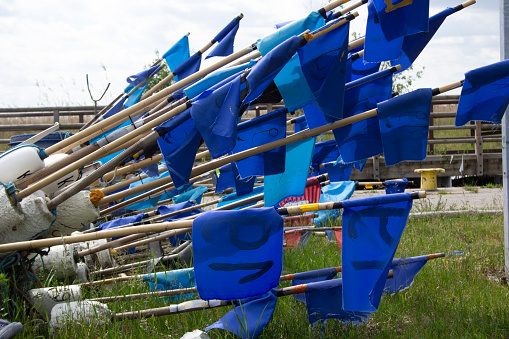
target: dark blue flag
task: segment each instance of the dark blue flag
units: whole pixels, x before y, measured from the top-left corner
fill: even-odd
[[[302,71],[313,94],[316,107],[321,111],[327,123],[332,123],[343,118],[343,99],[348,51],[348,41],[349,23],[331,31],[321,38],[313,40],[298,50]],[[314,125],[308,120],[309,128],[319,127]],[[319,30],[312,33],[319,32]]]
[[[283,233],[283,219],[274,208],[260,208],[256,209],[235,211],[209,211],[199,216],[194,220],[192,233],[194,262],[197,287],[200,298],[207,300],[213,299],[232,300],[261,295],[278,285],[282,269]]]
[[[235,146],[237,130],[237,122],[239,114],[241,80],[239,75],[235,79],[214,90],[207,90],[200,95],[193,101],[191,109],[191,116],[195,123],[197,128],[204,140],[213,158],[217,158],[231,151]]]
[[[348,181],[350,180],[351,173],[353,169],[354,163],[346,163],[339,159],[334,162],[330,162],[325,164],[326,171],[329,175],[329,179],[331,182]]]
[[[342,279],[333,279],[330,280],[319,282],[309,284],[305,294],[308,314],[308,319],[310,324],[313,324],[319,320],[323,325],[327,319],[336,319],[342,323],[362,324],[368,321],[372,312],[346,311],[343,308],[343,292]]]
[[[381,63],[365,63],[362,57],[355,57],[356,53],[357,53],[364,49],[364,44],[350,51],[348,55],[347,65],[346,72],[346,83],[348,83],[356,80],[379,71]]]
[[[292,286],[300,285],[301,284],[306,284],[314,282],[323,281],[333,279],[337,275],[336,268],[333,267],[298,273],[294,273],[292,281]],[[305,293],[301,293],[293,295],[296,300],[301,302],[306,303],[306,297]]]
[[[342,244],[343,309],[349,311],[372,312],[377,310],[394,255],[405,227],[412,204],[411,193],[396,193],[387,195],[343,201]]]
[[[345,163],[350,163],[358,160],[362,160],[379,154],[383,152],[379,126],[377,117],[373,117],[358,122],[335,129],[333,131],[342,158]],[[388,69],[354,81],[348,84],[345,93],[345,100],[344,117],[347,118],[364,112],[376,108],[377,103],[389,99],[392,95],[392,75]],[[367,78],[374,78],[374,80],[366,81]]]
[[[201,136],[196,127],[193,120],[189,116],[189,110],[169,120],[154,130],[159,131],[161,136],[158,140],[158,144],[169,172],[176,188],[188,183],[197,152],[201,142]]]
[[[271,319],[276,306],[277,300],[276,292],[273,289],[263,295],[243,300],[239,300],[236,304],[237,306],[216,322],[205,329],[205,331],[209,331],[213,329],[222,329],[234,334],[239,337],[246,339],[255,338],[259,337]]]
[[[244,195],[240,195],[236,192],[226,195],[221,198],[221,202],[218,203],[218,207],[225,205],[254,196],[263,193],[264,187],[265,186],[257,186],[259,187],[254,187],[252,191],[249,193]],[[245,207],[250,206],[255,204],[255,202],[254,202],[250,204],[246,204],[246,205],[241,207],[235,208],[236,210]]]
[[[227,56],[233,53],[235,36],[239,28],[239,21],[234,18],[235,24],[225,36],[218,40],[214,39],[214,40],[219,42],[217,46],[209,53],[205,59],[216,56]]]
[[[403,161],[416,160],[420,161],[426,158],[429,125],[432,93],[432,89],[421,89],[396,97],[378,104],[378,115],[383,147],[385,162],[386,166],[391,166]]]
[[[170,70],[173,71],[181,64],[190,57],[189,46],[189,40],[187,35],[185,35],[175,44],[166,52],[163,54],[162,58],[164,58]]]
[[[391,294],[404,290],[410,287],[413,283],[415,277],[422,268],[427,263],[428,257],[427,255],[414,257],[394,259],[392,263],[391,269],[393,270],[393,278],[387,279],[384,289],[385,292]]]
[[[500,124],[504,113],[509,103],[509,60],[505,60],[470,71],[465,74],[465,81],[462,90],[455,121],[455,126],[462,126],[470,121],[488,121],[496,124]]]
[[[323,163],[330,153],[337,149],[337,145],[334,139],[323,141],[315,143],[314,152],[312,158],[311,165],[315,170],[319,169],[319,165]]]
[[[174,77],[176,81],[182,80],[183,79],[193,74],[199,70],[201,63],[201,54],[196,53],[194,54],[179,65],[173,71]]]
[[[286,136],[286,108],[282,108],[242,123],[238,127],[238,131],[236,140],[236,144],[232,151],[233,154],[258,146],[282,139]],[[258,175],[266,175],[282,173],[285,169],[285,153],[286,147],[285,146],[251,156],[236,162],[237,168],[241,178],[246,178]]]
[[[103,119],[109,118],[111,116],[119,112],[124,108],[124,104],[127,99],[127,97],[126,96],[122,96],[119,100],[109,111],[104,114]]]
[[[112,228],[119,227],[133,223],[137,223],[141,221],[142,221],[145,216],[145,213],[139,213],[139,214],[131,216],[119,218],[106,222],[100,225],[99,224],[99,229],[102,230],[110,229]],[[134,253],[135,251],[135,247],[133,247],[126,250],[130,253]],[[123,237],[115,237],[111,239],[114,240],[118,239]]]
[[[366,30],[365,51],[364,60],[368,62],[377,62],[396,59],[400,57],[405,36],[421,32],[428,32],[429,0],[423,0],[417,1],[403,0],[393,5],[393,0],[371,0],[368,4],[368,18]]]
[[[403,71],[409,68],[429,42],[440,27],[444,21],[446,17],[456,12],[456,10],[452,8],[448,8],[429,18],[429,31],[411,35],[405,37],[402,45],[401,56],[391,62],[392,65],[401,65]]]
[[[247,177],[244,179],[241,178],[235,163],[230,163],[219,168],[219,171],[216,171],[213,175],[213,182],[216,187],[215,193],[218,194],[229,188],[235,188],[238,195],[244,195],[250,193],[253,189],[254,184],[256,180],[256,176]]]

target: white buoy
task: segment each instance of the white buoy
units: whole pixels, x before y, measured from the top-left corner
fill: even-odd
[[[32,267],[36,274],[42,272],[43,270],[48,271],[53,271],[57,280],[62,280],[76,276],[77,266],[75,258],[75,253],[74,244],[69,244],[67,245],[59,245],[51,247],[48,255],[42,256],[37,256],[34,261]]]
[[[69,285],[67,286],[60,286],[54,287],[33,289],[28,291],[28,296],[36,309],[41,313],[46,314],[49,318],[52,309],[56,304],[64,302],[78,301],[82,300],[82,291],[80,285]]]
[[[50,332],[53,334],[55,330],[62,328],[68,321],[84,323],[96,322],[98,324],[103,324],[110,320],[111,312],[106,305],[95,301],[84,300],[84,301],[71,302],[67,303],[61,303],[54,306],[51,312],[51,318],[49,323],[50,327]]]
[[[22,211],[20,205],[14,205],[10,199],[5,187],[0,186],[0,242],[2,242],[4,232],[14,232],[17,231],[12,229],[23,223],[25,216]]]
[[[56,216],[46,207],[48,200],[42,191],[37,191],[22,200],[17,206],[13,206],[7,197],[8,202],[3,200],[6,197],[0,197],[0,215],[6,219],[0,220],[0,244],[3,244],[22,241],[27,241],[49,229]],[[23,219],[17,216],[19,209],[24,214]],[[12,222],[17,220],[17,223]],[[12,215],[8,215],[10,212]]]
[[[113,267],[115,263],[114,262],[109,248],[96,253],[97,260],[101,268],[106,268]],[[107,239],[100,239],[98,240],[94,240],[92,246],[92,247],[96,247],[97,246],[102,245],[108,242]]]
[[[44,167],[44,163],[39,154],[39,150],[37,147],[29,146],[25,146],[21,147],[17,147],[7,151],[0,156],[0,181],[6,184],[10,182],[14,182],[27,176],[30,175]]]
[[[40,238],[48,238],[65,236],[69,235],[73,232],[81,229],[97,219],[100,215],[100,211],[90,200],[90,191],[81,191],[59,205],[56,207],[57,219],[50,229]]]
[[[210,338],[207,333],[197,329],[198,330],[193,330],[195,331],[185,333],[180,339],[210,339]]]
[[[48,185],[41,189],[48,195],[49,195],[77,181],[79,177],[79,170],[75,170],[70,173],[60,178],[49,185]],[[48,167],[55,163],[59,162],[68,157],[70,155],[61,153],[57,153],[49,156],[44,160],[44,167]]]
[[[85,283],[89,281],[89,269],[86,263],[80,262],[76,264],[78,265],[77,266],[76,275],[78,279],[81,283]]]

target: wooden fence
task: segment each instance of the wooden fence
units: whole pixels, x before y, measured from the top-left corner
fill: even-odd
[[[352,174],[352,180],[381,180],[402,177],[416,178],[420,176],[412,171],[417,168],[441,167],[447,171],[441,176],[477,175],[477,176],[502,174],[501,155],[501,131],[499,126],[477,122],[458,128],[454,126],[454,122],[459,96],[438,96],[433,99],[428,142],[428,154],[426,160],[421,162],[404,162],[394,166],[386,167],[383,158],[379,156],[368,159],[365,169],[361,172],[354,170]],[[95,113],[93,105],[83,107],[52,107],[30,108],[8,108],[0,109],[0,145],[0,149],[6,149],[11,136],[19,134],[36,133],[49,127],[59,121],[61,130],[75,132],[85,124]],[[281,105],[267,105],[261,104],[251,108],[244,119],[255,117],[283,106]],[[97,112],[104,107],[96,107]]]

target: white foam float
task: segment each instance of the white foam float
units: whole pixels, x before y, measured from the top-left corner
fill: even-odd
[[[89,281],[89,274],[90,272],[88,266],[85,264],[87,263],[79,262],[78,261],[77,266],[76,275],[79,281],[83,283],[85,283]]]
[[[58,190],[68,186],[73,183],[77,181],[79,177],[79,170],[75,170],[70,173],[61,177],[57,180],[41,189],[48,195],[50,195]],[[69,156],[68,154],[59,153],[53,154],[44,159],[44,167],[52,166],[53,164],[61,161]]]
[[[42,191],[37,191],[33,194],[25,198],[16,206],[13,205],[4,189],[2,188],[0,196],[0,227],[0,244],[4,244],[9,243],[29,240],[49,229],[52,223],[55,219],[55,215],[46,207],[48,200]],[[19,216],[20,211],[24,217]]]
[[[107,268],[112,267],[116,264],[111,254],[110,249],[106,249],[101,251],[94,253],[86,255],[83,258],[85,262],[89,268],[93,268],[94,266],[98,265],[103,268]],[[109,241],[106,239],[99,239],[85,242],[77,243],[76,246],[78,252],[86,250],[101,245],[105,244]]]
[[[66,302],[77,301],[82,300],[82,291],[80,285],[69,285],[67,286],[61,286],[45,288],[32,289],[28,291],[28,296],[34,306],[41,314],[46,314],[49,319],[49,317],[54,306],[59,303]]]
[[[57,218],[52,226],[41,238],[48,238],[65,236],[69,235],[73,232],[81,229],[100,217],[100,211],[90,200],[90,192],[85,190],[79,192],[56,207]]]
[[[95,301],[84,300],[82,301],[72,301],[74,302],[56,304],[51,311],[51,318],[49,324],[51,333],[63,327],[68,321],[86,323],[95,322],[99,324],[103,324],[110,320],[111,312],[106,305]]]
[[[7,183],[16,181],[36,172],[44,167],[44,163],[39,154],[39,148],[32,146],[22,146],[7,151],[0,156],[0,168],[2,169],[0,172],[0,182]]]
[[[52,270],[58,280],[62,280],[76,276],[77,266],[75,255],[75,249],[74,244],[69,244],[67,245],[59,245],[51,247],[48,255],[42,256],[37,256],[34,260],[32,267],[37,275],[44,270],[48,271]]]

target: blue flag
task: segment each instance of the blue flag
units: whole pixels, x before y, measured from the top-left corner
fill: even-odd
[[[173,71],[174,77],[176,81],[177,81],[181,80],[198,71],[200,67],[201,63],[201,54],[197,53],[195,53],[190,57],[176,67]]]
[[[333,150],[337,149],[337,145],[335,141],[336,140],[331,139],[331,140],[322,141],[315,144],[311,165],[315,170],[319,169],[319,165],[323,163],[323,162],[327,157]]]
[[[339,159],[334,162],[330,162],[325,164],[326,171],[329,175],[329,180],[332,182],[336,182],[349,181],[354,165],[353,163],[346,163],[341,159]]]
[[[227,56],[233,53],[235,36],[239,28],[239,22],[234,18],[235,24],[225,36],[218,40],[214,39],[214,40],[219,42],[217,46],[209,53],[205,59],[216,56]]]
[[[264,187],[265,186],[257,186],[259,187],[254,187],[252,191],[248,194],[240,195],[236,192],[226,195],[221,198],[221,202],[218,203],[218,207],[232,203],[241,200],[257,195],[263,193]],[[250,204],[247,204],[243,207],[247,207],[255,204],[255,202],[254,202]],[[238,207],[240,208],[235,208],[235,210],[242,208],[242,207]]]
[[[162,58],[164,58],[170,70],[173,71],[181,64],[190,57],[189,44],[189,40],[187,35],[184,36],[166,52],[163,54]]]
[[[292,281],[292,286],[300,285],[301,284],[305,284],[333,279],[337,275],[336,268],[333,267],[298,273],[294,273]],[[301,302],[306,303],[306,293],[300,293],[298,294],[294,294],[293,296],[296,300]]]
[[[181,269],[142,275],[143,279],[149,283],[150,291],[162,291],[196,287],[194,269],[192,268],[184,268],[186,269]],[[186,294],[182,294],[169,297],[169,301],[179,301],[189,299],[193,297],[195,293],[190,293]]]
[[[283,231],[283,219],[274,208],[260,208],[251,210],[231,211],[209,211],[199,216],[194,220],[192,233],[194,262],[197,287],[200,298],[207,300],[213,299],[230,300],[239,299],[264,294],[279,284],[279,277],[282,271]]]
[[[99,225],[99,229],[102,230],[118,227],[126,225],[133,223],[137,223],[143,220],[145,216],[145,213],[139,213],[139,214],[131,216],[114,219],[112,220]],[[127,249],[127,252],[132,253],[136,252],[135,251],[135,247],[134,247]],[[112,240],[118,239],[123,237],[113,237]]]
[[[377,310],[394,255],[405,227],[412,204],[411,193],[397,193],[387,195],[343,201],[342,259],[343,269],[343,309],[350,311],[372,312]]]
[[[313,102],[323,115],[326,122],[331,123],[343,118],[343,97],[346,74],[346,70],[348,51],[348,41],[349,23],[335,29],[318,39],[311,41],[298,50],[299,59],[301,64],[302,70],[308,85],[313,94]],[[312,121],[308,120],[309,127],[314,128],[320,126],[312,124]]]
[[[122,96],[119,100],[109,111],[104,114],[103,119],[109,118],[111,116],[119,112],[124,108],[124,104],[127,99],[127,97],[126,96]]]
[[[213,158],[217,158],[231,151],[235,145],[235,141],[237,132],[237,122],[239,114],[241,80],[239,76],[215,90],[207,90],[200,95],[193,101],[191,109],[191,116],[197,128],[204,140]]]
[[[282,108],[239,124],[235,147],[232,149],[232,154],[238,153],[254,147],[262,145],[285,138],[286,134],[286,108]],[[268,175],[282,173],[285,169],[285,153],[286,147],[284,146],[272,150],[254,155],[238,161],[236,163],[241,178],[247,178],[251,176],[262,175]]]
[[[358,122],[335,129],[333,131],[342,158],[345,163],[350,163],[358,160],[362,160],[379,154],[383,152],[379,126],[377,117],[373,117]],[[348,84],[345,93],[345,100],[344,117],[347,118],[364,112],[376,108],[377,103],[389,99],[392,95],[392,75],[389,70],[384,70],[354,81]],[[374,78],[374,80],[368,81],[365,80]]]
[[[200,186],[192,189],[182,193],[173,197],[173,201],[176,203],[180,203],[181,202],[194,200],[197,204],[201,204],[201,199],[203,194],[208,191],[208,188],[202,185]]]
[[[499,125],[509,103],[509,60],[505,60],[470,71],[465,74],[465,82],[463,86],[455,120],[455,126],[462,126],[470,121],[488,121]]]
[[[158,196],[147,199],[131,205],[125,207],[125,209],[130,210],[138,210],[150,208],[155,206],[162,195],[158,195]],[[130,184],[129,188],[133,188],[142,185],[168,176],[169,172],[164,170],[159,176],[155,177],[149,177]],[[127,199],[133,198],[146,192],[141,192],[128,197]]]
[[[362,57],[354,57],[354,55],[364,49],[364,44],[350,51],[348,55],[347,65],[346,72],[346,83],[354,81],[368,75],[378,72],[380,68],[381,63],[365,63]]]
[[[349,199],[353,195],[356,186],[354,181],[342,181],[340,182],[332,182],[328,185],[322,187],[322,193],[320,197],[319,203],[342,201]],[[329,227],[340,215],[340,209],[333,209],[331,210],[326,210],[318,211],[318,217],[314,221],[316,227]],[[328,232],[333,232],[331,231],[325,231]]]
[[[428,31],[429,0],[413,1],[403,0],[394,5],[392,0],[371,0],[368,4],[368,19],[366,29],[365,51],[364,60],[370,62],[377,62],[396,59],[400,57],[404,39],[408,35]]]
[[[399,291],[402,291],[410,287],[413,283],[415,277],[422,268],[427,263],[428,257],[427,255],[414,257],[394,259],[392,263],[391,269],[393,270],[393,278],[387,279],[384,289],[385,293],[394,294]]]
[[[264,180],[265,187],[264,196],[264,200],[265,206],[276,206],[284,199],[290,197],[298,197],[303,196],[311,163],[316,138],[312,137],[301,141],[294,142],[286,146],[285,166],[285,170],[282,174],[269,175],[265,175]]]
[[[304,106],[304,101],[308,104],[314,101],[313,91],[308,86],[305,76],[302,71],[298,55],[296,53],[277,76],[274,80],[284,100],[285,104],[289,111],[293,111]],[[258,41],[258,49],[263,56],[267,54],[270,50],[280,43],[292,36],[298,35],[307,30],[314,31],[325,24],[325,19],[316,11],[311,13],[306,17],[300,20],[288,24]]]
[[[362,324],[368,321],[372,312],[345,311],[343,307],[343,283],[342,279],[333,279],[326,281],[318,282],[309,284],[306,290],[306,300],[309,324],[313,324],[319,320],[323,325],[327,319],[336,319],[342,323]]]
[[[235,163],[230,163],[219,168],[219,173],[216,171],[213,175],[213,182],[216,187],[215,193],[218,194],[229,188],[235,188],[236,192],[240,195],[244,195],[250,193],[253,189],[254,184],[256,180],[256,176],[247,177],[244,179],[241,178]]]
[[[456,12],[455,8],[448,8],[429,18],[429,31],[411,35],[405,37],[402,45],[401,56],[391,62],[392,65],[401,65],[403,71],[409,68],[429,42],[440,27],[444,21],[446,17]]]
[[[216,322],[204,329],[205,331],[209,331],[213,329],[222,329],[234,334],[245,339],[256,338],[260,336],[264,329],[271,319],[277,303],[277,297],[274,289],[260,296],[238,301],[236,307]]]
[[[188,183],[196,155],[198,149],[201,143],[201,136],[189,114],[189,110],[167,121],[155,129],[161,136],[158,140],[158,144],[164,159],[167,168],[176,187],[182,186]]]
[[[396,97],[378,104],[378,112],[380,131],[381,135],[386,166],[391,166],[403,161],[416,160],[420,161],[426,159],[428,133],[429,127],[432,93],[432,89],[421,89]]]
[[[128,97],[124,104],[124,107],[127,108],[132,106],[138,102],[142,95],[148,84],[147,80],[155,75],[161,68],[161,66],[157,65],[134,75],[130,76],[125,80],[130,84],[124,90],[125,93],[129,93],[131,90],[137,86],[139,86],[137,90]],[[139,85],[144,81],[146,82],[140,86]]]
[[[194,204],[187,200],[182,202],[181,202],[170,205],[166,205],[158,206],[157,209],[158,213],[162,216],[188,208],[194,205]],[[179,219],[200,213],[200,209],[193,210],[166,217],[162,220],[167,221],[171,221]]]

